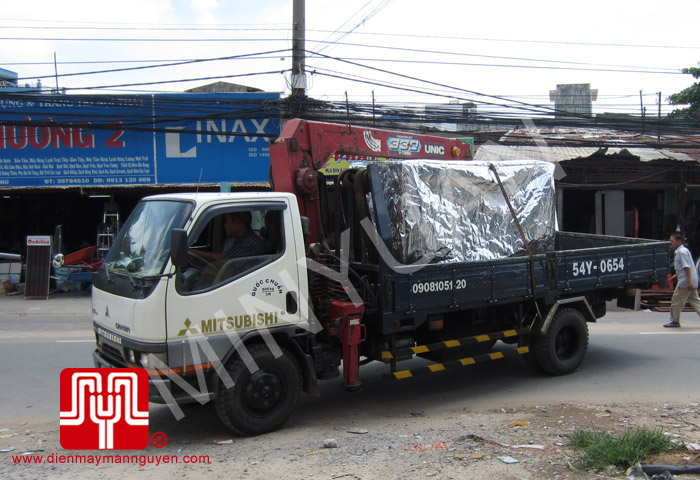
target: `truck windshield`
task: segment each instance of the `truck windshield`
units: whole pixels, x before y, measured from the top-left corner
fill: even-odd
[[[141,277],[161,274],[170,252],[170,233],[173,228],[182,228],[192,209],[192,205],[186,202],[170,201],[142,201],[135,208],[120,231],[105,260],[106,268],[111,272],[125,275]]]

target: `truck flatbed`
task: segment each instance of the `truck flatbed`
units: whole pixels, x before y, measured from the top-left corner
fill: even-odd
[[[536,299],[550,305],[563,298],[629,288],[646,288],[653,284],[664,283],[670,260],[668,242],[629,238],[564,232],[556,232],[556,251],[530,257],[522,256],[493,260],[453,263],[429,264],[410,274],[412,267],[398,267],[383,276],[383,301],[386,308],[382,326],[385,333],[414,329],[415,324],[406,320],[446,311],[471,309]],[[534,293],[532,278],[534,270]]]

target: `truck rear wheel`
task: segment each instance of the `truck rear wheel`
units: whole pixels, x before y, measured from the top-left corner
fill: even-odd
[[[566,308],[558,311],[554,317],[545,335],[534,337],[532,342],[534,358],[538,366],[546,372],[555,375],[563,375],[575,371],[582,362],[588,347],[588,328],[585,318],[578,310],[571,308]]]
[[[252,344],[247,349],[258,370],[251,372],[238,354],[228,363],[227,370],[235,384],[229,390],[219,380],[219,392],[215,402],[217,413],[223,424],[237,433],[248,436],[257,435],[278,429],[287,421],[294,411],[299,401],[301,390],[301,370],[295,358],[285,349],[281,349],[283,354],[276,359],[264,344]]]

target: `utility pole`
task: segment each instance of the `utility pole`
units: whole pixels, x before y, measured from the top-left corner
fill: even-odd
[[[375,97],[374,90],[372,90],[372,112],[373,122],[373,126],[376,127],[376,118],[375,101]]]
[[[643,103],[643,99],[642,90],[640,90],[640,102],[641,114],[642,130],[642,134],[646,133],[645,132],[645,128],[644,124],[645,120],[645,109]]]
[[[57,67],[57,61],[56,52],[54,52],[54,62],[55,76],[56,90],[56,94],[60,93],[59,90],[59,85]]]
[[[293,5],[293,32],[292,55],[292,68],[291,85],[292,97],[297,98],[302,98],[306,96],[305,91],[306,86],[305,69],[305,0],[294,0]]]
[[[658,92],[658,135],[657,139],[660,144],[661,130],[661,98],[662,92]]]

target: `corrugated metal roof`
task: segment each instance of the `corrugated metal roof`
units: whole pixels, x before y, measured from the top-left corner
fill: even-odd
[[[693,158],[686,154],[665,149],[645,148],[624,148],[610,147],[602,149],[595,147],[577,147],[539,146],[534,145],[516,146],[493,144],[486,144],[479,146],[475,154],[475,160],[492,161],[529,159],[549,161],[556,163],[576,159],[588,158],[592,156],[622,156],[637,157],[641,161],[645,162],[657,160],[671,160],[697,163]]]

